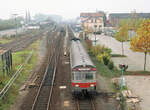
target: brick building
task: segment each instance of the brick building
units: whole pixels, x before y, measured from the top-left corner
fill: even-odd
[[[123,19],[129,19],[135,17],[137,19],[141,18],[145,19],[150,18],[150,13],[112,13],[110,14],[109,15],[109,23],[111,23],[111,25],[116,26],[114,25],[119,25],[120,20]]]

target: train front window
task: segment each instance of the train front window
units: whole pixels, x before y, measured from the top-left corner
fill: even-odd
[[[85,79],[88,80],[92,80],[93,78],[93,73],[86,73],[85,75]]]
[[[82,80],[82,74],[80,73],[75,73],[75,79],[78,80]]]

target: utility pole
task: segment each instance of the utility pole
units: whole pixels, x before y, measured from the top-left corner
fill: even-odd
[[[95,47],[96,45],[96,27],[98,26],[94,25],[95,29],[95,34],[94,32],[95,36]]]
[[[13,15],[15,19],[15,23],[16,27],[15,25],[16,29],[16,38],[19,39],[17,38],[18,36],[17,27],[18,29],[17,22],[17,18],[18,14],[13,14]],[[18,45],[19,47],[19,43],[18,41]],[[17,45],[16,46],[17,48]]]
[[[15,22],[16,26],[15,25],[16,29],[16,38],[18,33],[17,30],[17,26],[18,28],[17,23],[17,15],[19,14],[13,14],[14,18],[15,18]]]

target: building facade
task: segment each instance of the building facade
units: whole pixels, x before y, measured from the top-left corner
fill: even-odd
[[[150,18],[150,13],[110,13],[109,16],[109,21],[112,26],[120,25],[119,24],[120,20],[123,19],[127,19],[134,18],[138,19],[141,18],[145,19]]]
[[[82,13],[80,14],[81,22],[82,26],[91,31],[91,32],[95,32],[102,31],[104,30],[104,26],[105,22],[104,24],[105,18],[105,14],[102,12],[98,12],[94,13]]]

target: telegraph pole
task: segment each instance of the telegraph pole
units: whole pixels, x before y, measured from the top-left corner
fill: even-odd
[[[17,18],[18,14],[13,14],[13,15],[15,19],[15,23],[16,27],[15,25],[16,29],[16,39],[19,39],[17,38],[18,36],[17,27],[18,29],[17,22]],[[19,43],[18,41],[18,45],[19,47]],[[17,45],[16,46],[17,48]]]
[[[16,29],[16,38],[18,33],[17,30],[17,26],[18,28],[17,23],[17,15],[19,14],[13,14],[13,15],[15,19],[15,23],[16,27],[15,25]]]
[[[94,32],[95,36],[95,47],[96,45],[96,28],[97,26],[95,24],[94,28],[95,26],[95,34]]]

